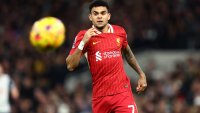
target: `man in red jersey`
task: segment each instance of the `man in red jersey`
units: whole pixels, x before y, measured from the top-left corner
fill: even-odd
[[[111,15],[109,12],[109,7],[107,2],[100,0],[96,0],[91,3],[89,8],[90,10],[89,18],[93,25],[90,29],[80,31],[77,35],[74,42],[73,46],[66,60],[68,70],[73,71],[78,65],[81,57],[84,55],[86,56],[92,76],[92,88],[93,92],[92,97],[92,105],[93,113],[138,113],[131,89],[130,81],[126,74],[123,66],[123,62],[122,53],[123,53],[127,61],[132,68],[137,72],[139,76],[138,85],[136,89],[139,93],[145,90],[147,86],[146,77],[144,73],[141,69],[136,60],[127,42],[127,35],[125,31],[122,27],[116,25],[112,25],[107,22],[110,20]]]

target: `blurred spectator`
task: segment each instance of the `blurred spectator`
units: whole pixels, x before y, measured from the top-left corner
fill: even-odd
[[[17,100],[19,96],[19,92],[17,87],[14,82],[9,75],[4,72],[6,70],[4,70],[2,62],[0,62],[0,107],[1,105],[0,109],[0,113],[11,113],[11,105],[9,97],[11,96],[14,101],[12,102],[16,102]],[[16,103],[13,105],[17,106],[17,104]]]

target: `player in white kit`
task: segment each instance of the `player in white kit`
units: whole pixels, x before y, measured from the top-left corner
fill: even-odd
[[[9,100],[9,96],[11,93],[11,97],[15,100],[19,97],[19,92],[13,81],[8,74],[5,73],[3,67],[1,63],[0,64],[0,113],[11,113],[11,108]]]

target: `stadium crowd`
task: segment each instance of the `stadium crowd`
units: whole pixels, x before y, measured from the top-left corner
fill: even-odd
[[[83,60],[76,72],[69,72],[66,68],[65,59],[71,47],[75,36],[79,30],[87,28],[91,25],[87,18],[89,0],[4,0],[0,0],[0,59],[5,68],[5,70],[12,77],[20,91],[20,97],[16,102],[11,99],[12,107],[12,113],[91,113],[91,82],[79,82],[79,75],[84,72],[88,71],[87,65]],[[200,47],[200,0],[108,0],[111,6],[111,15],[112,13],[111,23],[120,25],[126,28],[128,36],[129,43],[136,54],[142,51],[150,49],[169,50],[198,50]],[[137,102],[140,113],[200,113],[200,59],[195,59],[190,56],[187,60],[175,63],[176,68],[169,72],[164,72],[164,76],[157,78],[153,76],[158,68],[155,62],[145,62],[149,65],[144,69],[148,78],[148,87],[145,93],[141,94],[134,94]],[[32,24],[37,20],[45,16],[55,16],[63,21],[67,29],[66,36],[66,40],[63,46],[54,51],[44,53],[36,51],[29,43],[29,34]],[[72,86],[71,90],[67,90],[66,82],[73,76],[77,77],[73,82],[79,85]],[[132,83],[134,89],[137,83]],[[84,73],[86,77],[90,73]]]

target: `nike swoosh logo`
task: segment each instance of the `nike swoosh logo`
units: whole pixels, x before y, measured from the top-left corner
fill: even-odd
[[[102,42],[101,41],[97,41],[92,43],[94,45],[96,45],[98,43]]]

